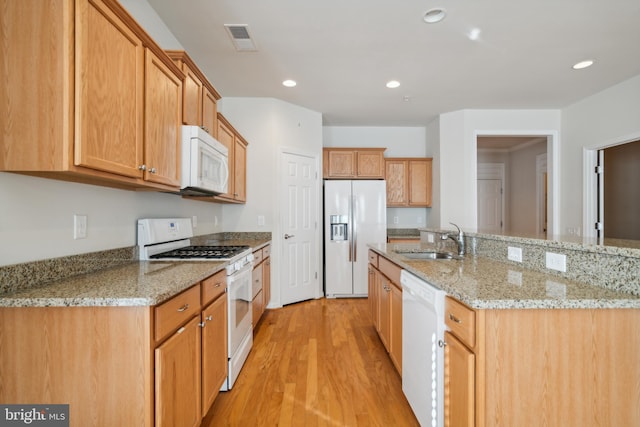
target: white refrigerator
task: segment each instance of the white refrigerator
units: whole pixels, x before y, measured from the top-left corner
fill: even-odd
[[[366,297],[368,292],[368,243],[385,243],[387,230],[386,213],[386,182],[382,180],[324,180],[324,234],[325,294],[326,298],[347,297]]]

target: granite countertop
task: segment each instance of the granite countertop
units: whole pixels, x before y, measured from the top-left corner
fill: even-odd
[[[370,248],[391,260],[415,275],[434,285],[473,308],[480,309],[578,308],[640,308],[640,297],[630,294],[582,283],[551,274],[544,273],[480,256],[466,255],[460,260],[421,260],[411,259],[394,251],[400,245],[372,244]],[[420,252],[420,245],[406,245],[400,250]]]
[[[0,307],[37,307],[60,306],[151,306],[159,304],[204,279],[225,268],[229,264],[225,261],[132,261],[120,265],[56,280],[45,284],[0,295]],[[243,238],[218,240],[193,238],[194,244],[216,244],[237,246],[242,245],[249,246],[254,250],[260,249],[270,243],[270,239],[247,239]]]

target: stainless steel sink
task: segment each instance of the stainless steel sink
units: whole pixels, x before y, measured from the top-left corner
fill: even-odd
[[[410,259],[433,260],[439,259],[440,260],[444,259],[445,260],[458,259],[454,254],[446,252],[401,252],[397,251],[398,254]]]

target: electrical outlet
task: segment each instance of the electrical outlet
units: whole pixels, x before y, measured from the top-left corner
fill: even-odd
[[[417,219],[417,224],[422,224],[423,220],[424,219],[420,216],[418,216]]]
[[[195,216],[192,216],[192,227],[195,228],[197,227],[197,216],[193,215]]]
[[[518,247],[513,247],[509,246],[508,249],[508,260],[519,262],[522,262],[522,249]]]
[[[522,286],[522,273],[517,271],[508,270],[508,283],[518,286]]]
[[[258,227],[259,226],[264,226],[265,224],[265,219],[264,215],[258,215],[257,220]]]
[[[394,224],[398,224],[399,222],[399,218],[398,216],[394,216],[393,218],[393,222]]]
[[[427,242],[430,243],[434,243],[435,237],[434,233],[427,233]]]
[[[74,228],[73,239],[83,239],[87,237],[87,215],[74,214]]]
[[[547,268],[563,272],[566,272],[566,255],[549,252],[546,252],[546,266]]]

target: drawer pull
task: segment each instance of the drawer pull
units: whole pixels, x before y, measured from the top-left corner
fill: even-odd
[[[452,314],[450,312],[449,317],[449,319],[455,322],[455,323],[459,323],[463,322]]]
[[[198,326],[202,328],[204,328],[206,324],[206,322],[200,322],[202,323],[198,323]]]
[[[189,308],[189,304],[188,303],[186,304],[176,310],[179,312],[183,312],[185,311]]]
[[[185,331],[185,327],[180,327],[182,328],[178,329],[177,333],[180,334]]]
[[[208,321],[212,321],[212,315],[210,315],[206,317],[205,320]]]
[[[213,286],[217,288],[221,286],[223,284],[220,282],[218,282]]]

